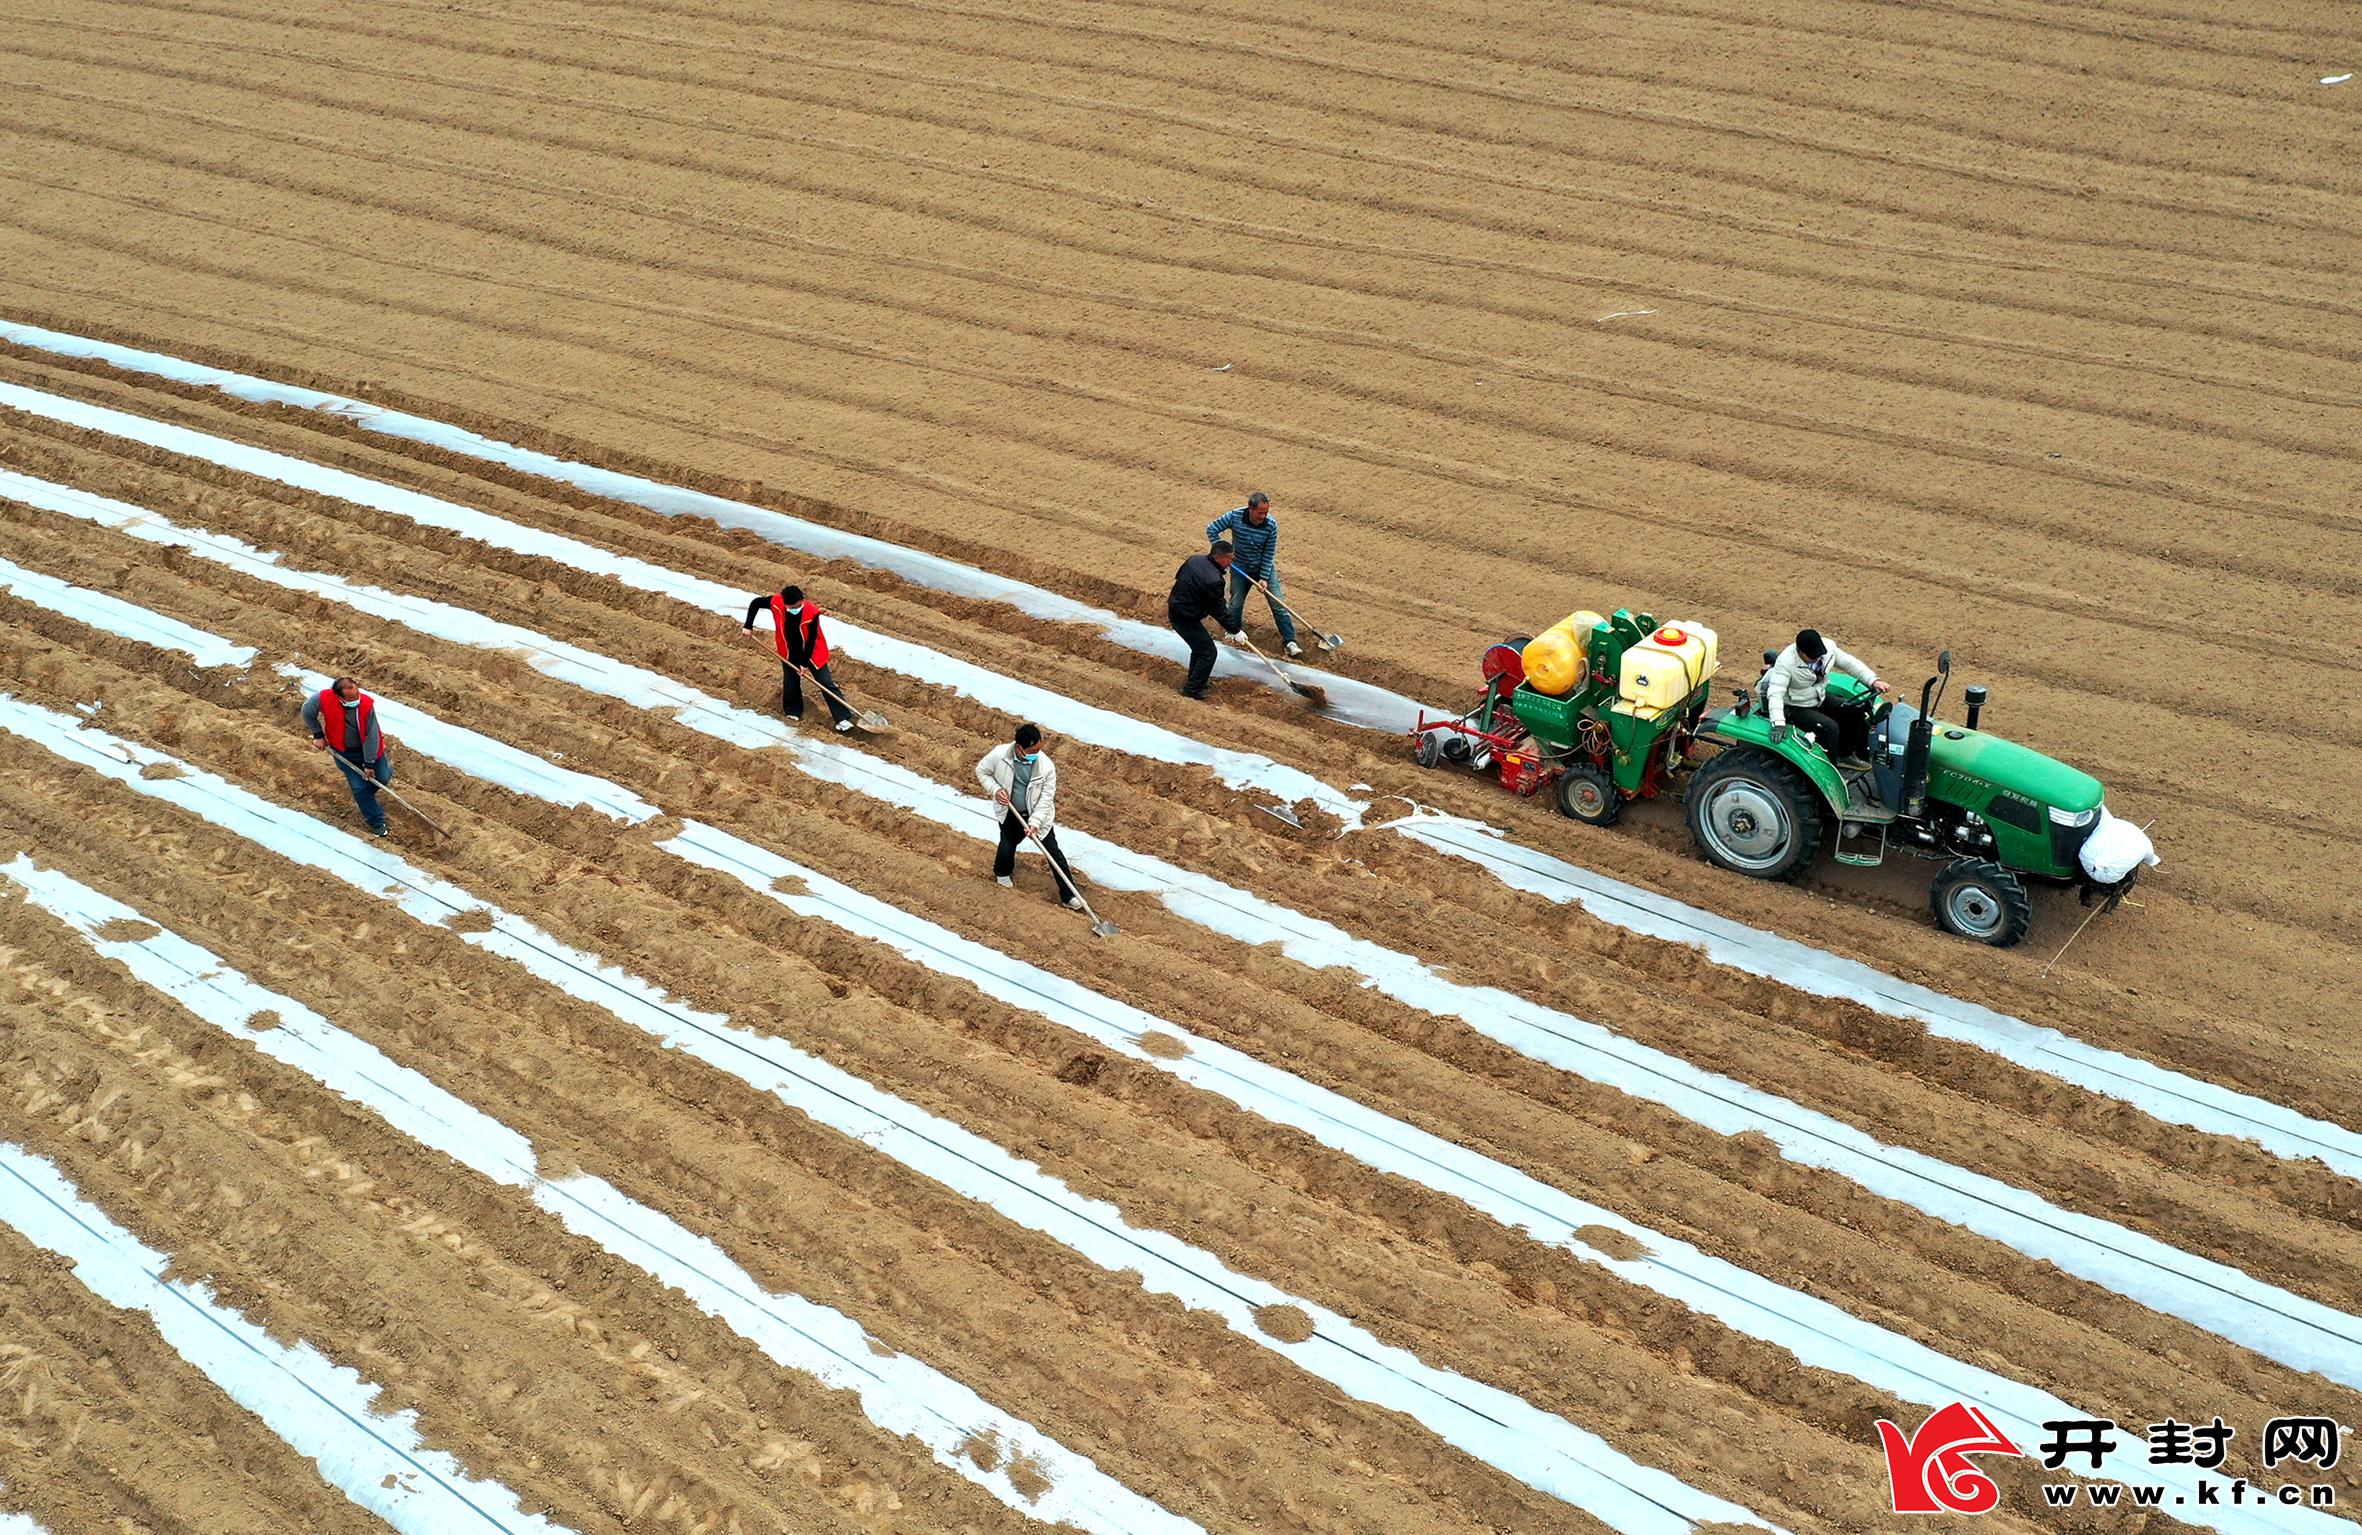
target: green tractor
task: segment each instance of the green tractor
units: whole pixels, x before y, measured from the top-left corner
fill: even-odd
[[[1951,726],[1934,718],[1952,667],[1948,650],[1922,688],[1918,707],[1879,699],[1865,685],[1841,673],[1828,678],[1833,697],[1871,706],[1870,769],[1844,772],[1806,732],[1792,731],[1775,745],[1759,681],[1730,708],[1707,711],[1697,737],[1721,749],[1695,769],[1686,793],[1686,820],[1695,843],[1710,861],[1738,873],[1766,880],[1796,879],[1827,845],[1839,863],[1874,867],[1892,850],[1945,861],[1930,890],[1935,921],[1949,933],[1996,946],[2014,945],[2027,933],[2033,915],[2025,882],[2082,885],[2084,904],[2115,908],[2138,875],[2140,861],[2119,873],[2113,857],[2101,867],[2116,878],[2099,879],[2082,853],[2105,812],[2102,784],[2085,773],[1978,728],[1986,689],[1969,687],[1965,722]],[[2118,821],[2112,836],[2140,836]]]

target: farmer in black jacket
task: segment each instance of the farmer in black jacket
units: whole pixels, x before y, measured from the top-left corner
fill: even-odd
[[[856,717],[836,684],[831,668],[831,651],[821,624],[821,610],[818,603],[807,599],[800,587],[788,586],[776,593],[758,594],[748,604],[743,628],[751,635],[757,619],[767,607],[773,620],[775,645],[782,667],[782,711],[790,721],[801,720],[804,704],[800,679],[809,673],[821,686],[834,726],[840,734],[852,731]]]
[[[1207,554],[1192,555],[1180,566],[1168,599],[1168,618],[1173,628],[1186,641],[1190,654],[1186,679],[1181,690],[1185,697],[1204,699],[1217,658],[1217,646],[1204,627],[1205,619],[1225,613],[1227,574],[1235,554],[1232,543],[1220,539]]]

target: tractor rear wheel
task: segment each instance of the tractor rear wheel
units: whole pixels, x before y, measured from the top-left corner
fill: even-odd
[[[1556,803],[1562,814],[1593,826],[1604,827],[1613,825],[1620,817],[1623,801],[1609,775],[1594,765],[1579,763],[1568,767],[1560,777],[1556,792]]]
[[[1736,747],[1718,754],[1695,771],[1685,795],[1685,817],[1694,842],[1710,861],[1725,869],[1763,880],[1791,880],[1800,876],[1816,856],[1823,835],[1822,808],[1818,793],[1796,769],[1776,755],[1751,747]]]
[[[1931,885],[1931,905],[1938,926],[1952,934],[1998,947],[2013,946],[2024,938],[2032,921],[2031,902],[2020,878],[1991,860],[1959,859],[1946,866]]]

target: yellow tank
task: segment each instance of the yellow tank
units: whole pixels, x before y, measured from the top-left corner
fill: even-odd
[[[1583,678],[1585,662],[1581,644],[1563,628],[1554,627],[1528,642],[1521,653],[1526,681],[1538,691],[1550,695],[1562,695],[1577,686]]]
[[[1660,711],[1677,707],[1713,676],[1718,665],[1718,640],[1713,631],[1700,625],[1684,622],[1663,624],[1644,641],[1627,648],[1622,659],[1619,681],[1619,699],[1639,710]]]
[[[1606,621],[1602,615],[1589,610],[1578,610],[1558,622],[1553,628],[1571,634],[1576,640],[1579,648],[1587,649],[1591,632],[1594,628]]]

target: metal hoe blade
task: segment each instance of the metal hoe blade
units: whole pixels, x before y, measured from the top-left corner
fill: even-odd
[[[1328,707],[1330,700],[1325,688],[1302,680],[1291,674],[1242,635],[1239,641],[1284,683],[1300,696],[1323,708]]]

